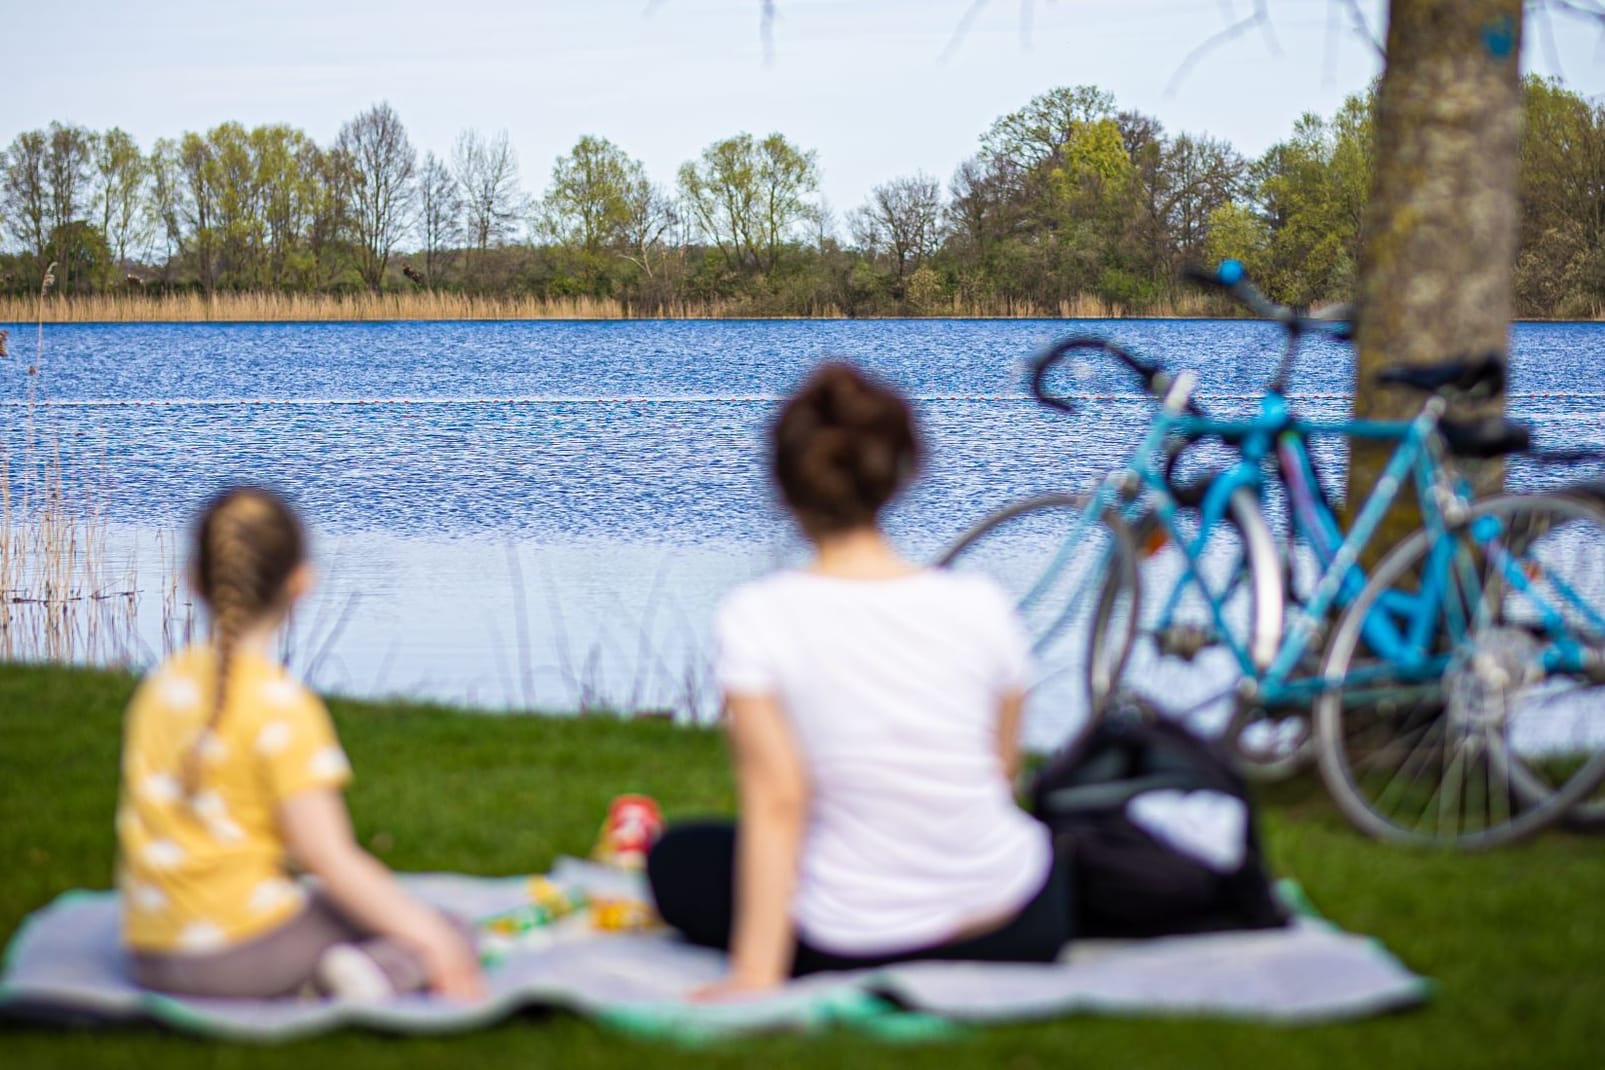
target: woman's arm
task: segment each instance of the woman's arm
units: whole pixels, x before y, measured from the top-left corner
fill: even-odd
[[[1019,741],[1025,693],[1018,691],[1012,691],[1005,694],[1000,703],[998,722],[998,755],[1005,778],[1012,786],[1018,771],[1020,755]]]
[[[305,869],[320,879],[327,895],[348,918],[376,935],[390,937],[413,948],[422,957],[435,992],[451,998],[474,999],[485,995],[482,976],[472,949],[441,915],[410,897],[388,869],[356,844],[342,796],[330,788],[301,791],[279,803],[279,820],[292,856]]]
[[[794,925],[790,910],[808,805],[808,788],[801,755],[776,697],[730,694],[726,704],[740,805],[736,859],[735,917],[732,931],[730,972],[723,982],[701,993],[705,996],[758,991],[778,985],[789,976],[796,943]]]

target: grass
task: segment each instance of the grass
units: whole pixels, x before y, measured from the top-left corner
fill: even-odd
[[[1391,849],[1365,842],[1343,824],[1314,783],[1293,783],[1271,793],[1264,810],[1269,852],[1279,871],[1297,876],[1321,910],[1349,929],[1376,934],[1413,968],[1439,981],[1438,995],[1427,1008],[1361,1022],[1296,1029],[1213,1021],[1076,1019],[972,1031],[956,1043],[934,1048],[890,1049],[847,1034],[760,1038],[698,1051],[659,1050],[564,1015],[531,1015],[482,1032],[454,1037],[401,1039],[348,1032],[273,1048],[225,1046],[143,1029],[66,1033],[5,1026],[0,1041],[7,1067],[339,1065],[347,1070],[489,1064],[578,1067],[631,1064],[677,1067],[879,1066],[889,1061],[956,1068],[1273,1066],[1280,1070],[1360,1064],[1437,1067],[1597,1065],[1605,1034],[1605,843],[1558,833],[1506,852],[1465,857]],[[587,851],[610,796],[628,790],[651,793],[674,816],[731,809],[733,793],[718,733],[652,722],[480,716],[433,708],[335,701],[331,706],[358,774],[349,799],[361,840],[392,867],[504,874],[542,870],[559,854]],[[7,939],[25,915],[68,888],[110,885],[119,718],[134,681],[117,673],[0,665],[0,931]]]
[[[611,320],[640,316],[619,300],[579,297],[545,299],[526,295],[482,295],[416,290],[342,294],[251,292],[120,293],[59,295],[43,298],[0,295],[0,323],[245,322],[548,320]],[[975,303],[956,298],[928,310],[932,316],[994,318],[1114,318],[1132,315],[1126,308],[1087,294],[1050,304],[997,300]],[[744,300],[715,298],[707,301],[674,303],[665,310],[653,305],[648,318],[691,319],[749,318],[754,306]],[[1215,306],[1190,294],[1176,304],[1162,303],[1140,314],[1148,317],[1204,316]],[[801,318],[841,318],[842,311],[831,305]]]

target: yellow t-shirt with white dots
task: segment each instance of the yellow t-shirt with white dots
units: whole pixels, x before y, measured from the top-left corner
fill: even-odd
[[[232,658],[227,703],[215,730],[200,738],[212,708],[216,676],[214,651],[198,645],[175,656],[142,682],[127,710],[117,826],[120,853],[118,871],[126,944],[135,951],[197,953],[215,951],[252,939],[285,922],[302,908],[305,894],[286,872],[287,853],[275,811],[280,802],[308,789],[344,787],[351,773],[323,702],[281,668],[245,650]],[[182,784],[185,764],[199,742],[199,772],[193,796],[186,798]]]

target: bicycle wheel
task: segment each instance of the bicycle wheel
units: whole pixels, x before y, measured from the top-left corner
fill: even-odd
[[[1101,717],[1121,676],[1135,627],[1137,594],[1135,552],[1124,522],[1111,512],[1095,517],[1085,495],[1047,494],[1020,502],[986,517],[961,535],[937,560],[938,567],[983,573],[1009,592],[1031,638],[1038,674],[1027,700],[1027,725],[1041,738],[1076,739]]]
[[[1332,635],[1323,670],[1329,685],[1315,705],[1321,774],[1340,809],[1364,832],[1387,841],[1478,849],[1514,842],[1557,820],[1605,779],[1605,717],[1600,710],[1600,653],[1605,650],[1605,515],[1573,499],[1537,495],[1496,497],[1480,502],[1439,540],[1425,530],[1414,533],[1385,557]],[[1435,578],[1444,586],[1425,653],[1410,665],[1377,657],[1361,648],[1364,620],[1387,591],[1405,592]]]
[[[1239,687],[1244,668],[1235,651],[1241,650],[1260,668],[1268,664],[1280,641],[1286,603],[1276,545],[1252,491],[1241,487],[1231,497],[1225,519],[1214,527],[1203,547],[1194,547],[1195,561],[1159,533],[1157,517],[1146,517],[1135,540],[1144,552],[1140,570],[1141,618],[1126,670],[1128,686],[1145,700],[1205,734],[1219,734],[1243,773],[1256,779],[1274,779],[1291,773],[1309,761],[1308,720],[1275,716],[1239,701]],[[1196,540],[1195,519],[1186,518],[1183,536]],[[1226,635],[1216,623],[1213,604],[1218,604]]]

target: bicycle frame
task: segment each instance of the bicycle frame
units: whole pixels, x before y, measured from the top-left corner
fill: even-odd
[[[1216,631],[1234,657],[1256,701],[1273,705],[1309,699],[1327,685],[1322,679],[1293,676],[1329,611],[1355,599],[1366,578],[1357,561],[1407,480],[1415,481],[1425,525],[1437,534],[1445,531],[1444,501],[1464,502],[1465,488],[1453,487],[1438,457],[1433,431],[1444,408],[1442,401],[1431,400],[1414,420],[1403,422],[1360,421],[1318,422],[1294,420],[1281,393],[1272,389],[1262,397],[1259,414],[1252,420],[1230,422],[1161,414],[1167,433],[1181,438],[1222,437],[1239,442],[1240,461],[1212,479],[1199,510],[1198,530],[1189,538],[1179,522],[1184,506],[1177,502],[1162,472],[1148,464],[1140,474],[1151,507],[1184,557],[1184,567],[1159,617],[1166,624],[1189,585],[1203,593]],[[1282,453],[1294,528],[1315,551],[1322,570],[1309,600],[1295,612],[1274,650],[1250,651],[1226,625],[1225,604],[1245,568],[1239,560],[1224,591],[1210,591],[1200,564],[1215,530],[1224,522],[1231,497],[1245,487],[1262,502],[1266,481],[1265,463],[1275,450]],[[1416,593],[1395,591],[1367,617],[1364,634],[1368,643],[1394,668],[1420,666],[1431,672],[1427,650],[1444,601],[1450,546],[1442,539]],[[1306,440],[1315,434],[1398,442],[1397,447],[1347,535],[1343,536],[1336,517],[1316,493]]]
[[[1449,596],[1459,568],[1462,594],[1477,589],[1466,562],[1455,560],[1455,542],[1442,537],[1470,505],[1472,488],[1445,466],[1436,429],[1447,403],[1434,396],[1412,421],[1304,421],[1293,418],[1282,391],[1272,386],[1261,398],[1259,414],[1248,420],[1222,421],[1183,411],[1195,378],[1185,371],[1168,383],[1162,408],[1126,464],[1103,479],[1090,496],[1085,510],[1021,605],[1026,607],[1041,598],[1079,547],[1087,531],[1113,508],[1132,526],[1151,510],[1183,556],[1183,568],[1160,614],[1159,627],[1164,628],[1189,586],[1203,593],[1215,631],[1238,664],[1244,697],[1266,707],[1308,702],[1324,690],[1341,685],[1349,692],[1374,678],[1384,689],[1397,690],[1400,671],[1424,682],[1441,677],[1450,655],[1433,652],[1439,620],[1447,620],[1452,639],[1461,640],[1476,624],[1463,616],[1467,606]],[[1202,558],[1237,492],[1246,489],[1261,503],[1267,482],[1266,461],[1278,452],[1295,530],[1313,549],[1322,568],[1312,594],[1265,649],[1249,650],[1226,624],[1226,600],[1248,570],[1240,558],[1222,592],[1211,591],[1201,569]],[[1394,589],[1381,596],[1363,620],[1362,637],[1379,658],[1379,666],[1354,669],[1342,682],[1295,675],[1330,611],[1353,603],[1368,578],[1358,561],[1407,481],[1415,483],[1424,526],[1435,538],[1414,592]],[[1347,535],[1317,490],[1306,440],[1322,435],[1398,443]],[[1186,507],[1176,499],[1160,461],[1169,443],[1210,437],[1237,442],[1239,461],[1212,478],[1198,511],[1198,530],[1189,537],[1179,520]],[[1554,642],[1543,655],[1550,671],[1579,671],[1596,653],[1577,641],[1557,612],[1546,617]],[[1495,553],[1500,578],[1520,590],[1530,591],[1528,579],[1508,556],[1499,557],[1498,532],[1472,533]],[[1083,590],[1071,596],[1035,643],[1038,653],[1077,610]],[[1605,621],[1574,592],[1559,591],[1561,598],[1585,611],[1600,634],[1605,634]]]
[[[1268,707],[1308,701],[1325,689],[1341,686],[1352,695],[1372,679],[1395,691],[1401,674],[1426,682],[1440,678],[1451,655],[1433,652],[1439,620],[1447,622],[1451,640],[1460,641],[1481,622],[1465,617],[1471,606],[1451,596],[1458,580],[1460,593],[1477,592],[1477,613],[1487,612],[1471,563],[1457,557],[1457,542],[1443,537],[1471,504],[1471,487],[1445,467],[1435,430],[1446,403],[1434,397],[1411,422],[1293,420],[1281,393],[1272,389],[1263,396],[1258,418],[1240,423],[1161,414],[1169,433],[1185,439],[1214,436],[1239,440],[1240,461],[1213,478],[1199,510],[1199,527],[1190,540],[1178,522],[1182,510],[1163,474],[1150,465],[1140,473],[1153,509],[1186,562],[1159,618],[1163,627],[1189,585],[1197,588],[1208,603],[1214,627],[1243,672],[1245,697]],[[1210,591],[1199,566],[1212,534],[1225,519],[1231,496],[1246,487],[1262,502],[1273,445],[1278,454],[1295,532],[1312,547],[1322,568],[1310,597],[1293,615],[1272,655],[1247,649],[1225,624],[1225,602],[1246,568],[1240,559],[1224,591]],[[1408,479],[1415,483],[1424,528],[1434,538],[1414,592],[1396,589],[1384,593],[1365,616],[1360,633],[1380,664],[1353,670],[1340,682],[1295,674],[1330,611],[1356,599],[1367,578],[1358,560]],[[1346,535],[1317,489],[1306,440],[1320,434],[1399,443]],[[1542,656],[1551,672],[1583,672],[1595,653],[1578,640],[1561,613],[1538,596],[1531,579],[1503,548],[1497,525],[1471,531],[1501,581],[1533,597],[1552,641]],[[1558,599],[1583,612],[1596,632],[1605,635],[1605,619],[1584,599],[1551,577]]]

